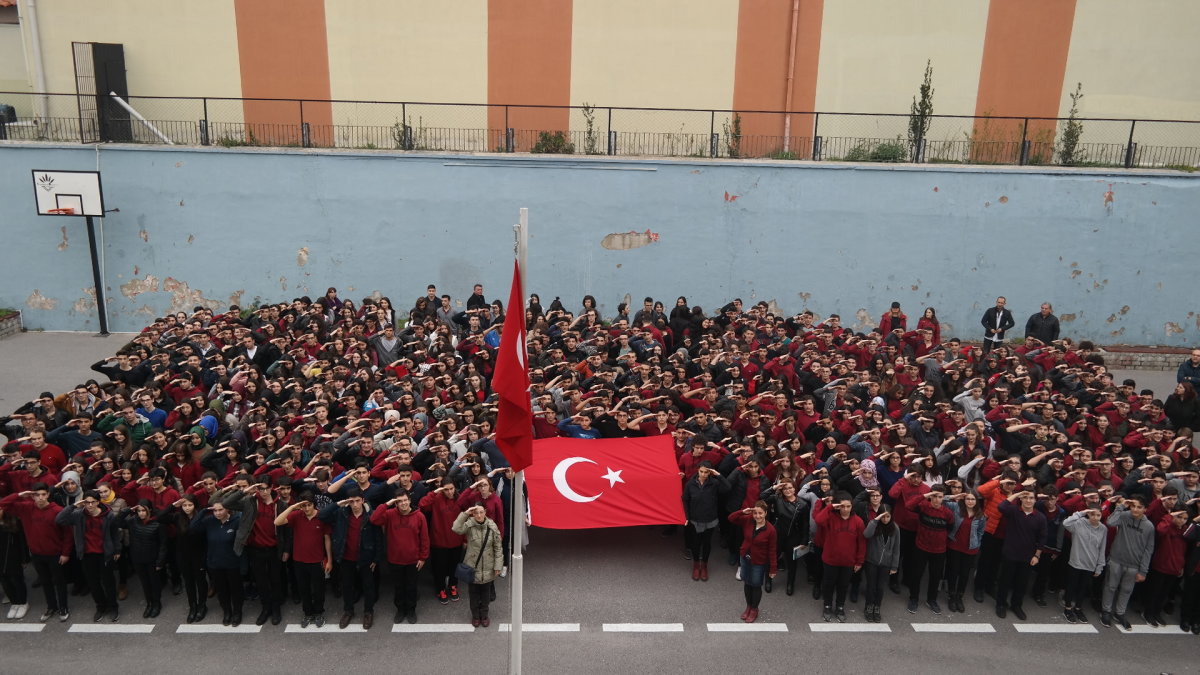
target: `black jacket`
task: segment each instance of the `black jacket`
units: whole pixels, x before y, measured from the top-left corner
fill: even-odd
[[[699,483],[698,477],[692,477],[685,486],[682,497],[685,516],[688,520],[697,523],[707,523],[719,520],[719,503],[721,496],[727,493],[730,488],[730,483],[725,477],[718,474],[712,474],[704,484]]]
[[[992,339],[997,342],[1003,341],[1005,331],[1012,328],[1015,324],[1011,311],[1006,308],[1000,311],[1000,316],[999,333],[993,334],[986,331],[996,328],[997,316],[997,308],[993,306],[986,310],[981,320],[981,325],[985,328],[984,339]]]
[[[155,518],[143,523],[131,510],[123,513],[117,520],[118,527],[128,530],[130,535],[130,554],[132,563],[136,565],[153,565],[161,568],[165,562],[167,553],[166,538],[166,527]]]
[[[383,543],[383,534],[379,527],[370,523],[370,509],[364,503],[364,512],[361,519],[360,529],[358,565],[363,566],[386,562],[386,549]],[[351,518],[351,507],[341,507],[335,503],[327,506],[319,511],[318,518],[332,526],[331,539],[332,552],[335,560],[339,562],[343,560]]]

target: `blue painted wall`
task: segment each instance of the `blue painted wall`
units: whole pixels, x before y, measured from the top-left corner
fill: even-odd
[[[873,324],[894,299],[913,317],[926,305],[935,306],[948,334],[978,338],[980,314],[1001,293],[1021,322],[1046,299],[1064,319],[1065,335],[1107,343],[1186,344],[1200,342],[1200,306],[1191,293],[1200,247],[1195,225],[1200,208],[1200,177],[1172,172],[810,164],[749,161],[667,161],[327,152],[5,144],[0,147],[0,219],[6,235],[0,270],[0,306],[22,307],[30,329],[97,330],[84,222],[34,216],[30,169],[101,169],[107,207],[121,209],[103,220],[103,256],[112,330],[134,330],[165,311],[318,295],[331,284],[355,300],[378,290],[406,310],[430,281],[459,300],[481,281],[489,298],[507,298],[514,221],[521,206],[531,208],[529,289],[575,308],[585,292],[596,295],[606,315],[625,297],[655,296],[670,307],[679,293],[710,311],[731,298],[774,301],[785,312],[841,313],[851,325]],[[613,249],[601,245],[611,233],[649,232],[642,247]]]

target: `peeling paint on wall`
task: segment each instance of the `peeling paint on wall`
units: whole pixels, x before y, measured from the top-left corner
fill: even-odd
[[[67,229],[66,226],[62,226],[61,229],[62,238],[61,243],[57,246],[57,250],[61,251],[65,251],[69,246]]]
[[[1071,322],[1076,321],[1077,315],[1073,313],[1067,313],[1059,315],[1060,322]]]
[[[855,314],[856,322],[853,328],[856,332],[866,332],[867,330],[876,326],[872,319],[872,318],[865,308],[858,308]]]
[[[137,296],[143,293],[159,291],[159,281],[154,275],[148,275],[143,279],[132,279],[128,282],[120,286],[120,291],[123,296],[133,301]],[[137,267],[133,273],[137,274]]]
[[[73,311],[80,313],[89,313],[97,307],[97,303],[95,286],[82,289],[85,295],[74,302],[73,307]]]
[[[307,264],[309,256],[309,251],[308,247],[303,247],[298,250],[297,255],[297,265],[301,267],[305,266]]]
[[[195,237],[193,234],[189,234],[188,238],[187,239],[187,243],[190,244],[194,243],[195,239]]]
[[[1174,322],[1166,322],[1164,325],[1164,331],[1167,336],[1182,334],[1184,330],[1178,323]]]
[[[47,297],[41,294],[40,290],[35,288],[33,292],[26,300],[26,306],[35,309],[48,310],[46,311],[54,310],[58,305],[58,299]]]
[[[201,291],[190,288],[188,282],[176,280],[172,277],[166,277],[162,283],[162,291],[172,293],[171,308],[172,312],[184,311],[189,313],[195,306],[201,306],[211,309],[216,310],[221,308],[221,302],[204,297]]]
[[[148,243],[148,233],[144,228],[138,231],[138,235],[143,241]]]
[[[628,250],[641,247],[646,246],[659,240],[659,234],[652,232],[648,229],[643,232],[632,231],[623,233],[613,233],[605,236],[601,242],[601,246],[610,250]]]

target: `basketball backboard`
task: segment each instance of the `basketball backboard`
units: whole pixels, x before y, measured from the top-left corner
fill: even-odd
[[[32,176],[38,215],[53,216],[85,216],[104,217],[104,209],[100,173],[95,171],[32,170]]]

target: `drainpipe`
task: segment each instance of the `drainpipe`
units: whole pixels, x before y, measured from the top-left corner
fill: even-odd
[[[798,19],[800,0],[793,0],[790,33],[790,43],[784,107],[785,114],[784,121],[784,152],[790,152],[791,115],[790,110],[792,97],[795,65],[795,59],[799,26]]]
[[[35,92],[40,95],[35,98],[38,118],[45,121],[48,117],[48,103],[46,78],[37,17],[36,0],[24,0],[24,4],[18,3],[19,19],[23,25],[27,23],[27,33],[29,37],[28,49],[26,50],[27,58],[31,55],[33,60],[27,65],[32,66]]]

